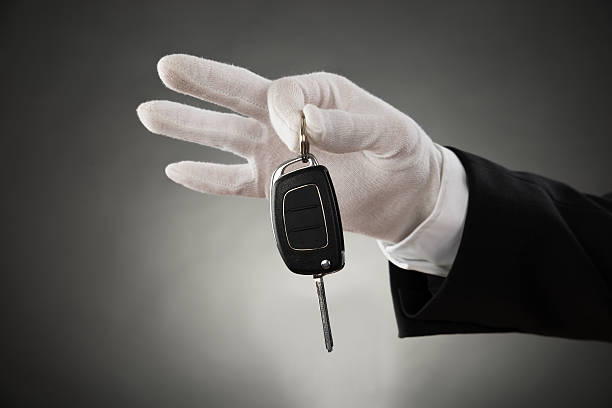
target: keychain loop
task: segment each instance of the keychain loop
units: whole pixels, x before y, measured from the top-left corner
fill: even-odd
[[[300,154],[302,162],[305,163],[309,160],[309,143],[307,139],[306,132],[306,127],[305,116],[302,110],[301,114],[300,135]]]

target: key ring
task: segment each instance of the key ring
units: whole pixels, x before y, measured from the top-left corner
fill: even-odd
[[[309,143],[307,139],[306,133],[306,129],[305,116],[302,110],[301,114],[300,135],[300,154],[302,162],[304,163],[308,162],[309,156]]]

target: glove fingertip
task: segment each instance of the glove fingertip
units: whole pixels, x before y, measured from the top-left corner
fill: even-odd
[[[299,152],[299,129],[301,118],[301,112],[304,102],[304,97],[300,88],[296,82],[290,78],[282,78],[275,81],[270,85],[267,95],[269,114],[272,125],[279,137],[291,152]]]
[[[185,67],[191,64],[192,60],[196,59],[196,57],[184,54],[171,54],[163,57],[157,62],[157,69],[159,77],[166,86],[171,89],[176,89],[180,84],[184,75],[181,74],[185,71]]]
[[[181,105],[168,101],[160,100],[154,100],[141,103],[137,108],[137,116],[146,129],[153,133],[161,135],[168,135],[168,123],[178,116],[177,107]]]
[[[293,128],[292,124],[296,124],[299,126],[301,118],[301,114],[299,111],[293,112],[288,112],[286,111],[281,113],[277,112],[273,107],[270,111],[270,119],[274,129],[281,140],[291,152],[298,152],[300,147],[299,134],[299,127]]]
[[[138,117],[141,122],[147,129],[153,133],[158,133],[158,129],[156,125],[155,116],[154,110],[156,103],[155,101],[149,101],[141,103],[137,108],[136,111]]]
[[[303,109],[306,125],[306,132],[309,137],[317,141],[321,141],[321,137],[325,130],[325,125],[323,115],[320,109],[316,106],[312,104],[306,104]]]
[[[165,173],[168,178],[177,183],[181,184],[180,181],[182,172],[180,170],[181,166],[180,163],[171,163],[165,167]]]

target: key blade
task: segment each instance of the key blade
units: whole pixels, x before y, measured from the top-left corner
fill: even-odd
[[[322,275],[318,277],[315,277],[316,283],[317,292],[319,303],[322,322],[325,345],[328,352],[331,352],[333,348],[333,341],[330,324],[324,285],[323,277]]]

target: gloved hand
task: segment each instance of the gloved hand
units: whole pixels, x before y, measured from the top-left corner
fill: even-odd
[[[152,101],[141,104],[137,110],[140,120],[151,132],[218,148],[244,157],[248,163],[233,165],[185,161],[168,165],[165,172],[170,179],[191,189],[205,193],[263,197],[268,196],[271,173],[284,161],[296,157],[299,152],[299,134],[302,110],[305,116],[306,129],[311,151],[329,171],[334,183],[344,229],[391,242],[397,242],[404,238],[432,212],[438,195],[443,161],[440,149],[411,118],[339,75],[323,72],[287,77],[272,81],[239,67],[186,55],[168,55],[159,60],[158,71],[161,79],[168,88],[232,109],[241,115],[211,111],[167,101]]]

